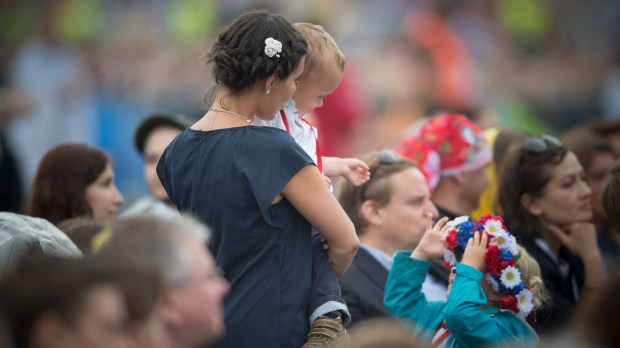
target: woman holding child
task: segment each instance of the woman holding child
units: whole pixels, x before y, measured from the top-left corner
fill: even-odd
[[[181,211],[192,213],[211,226],[213,231],[210,248],[233,289],[226,301],[225,318],[228,333],[219,346],[234,347],[258,346],[281,347],[299,347],[304,343],[309,325],[307,310],[311,285],[311,262],[310,225],[317,227],[329,244],[328,255],[337,274],[344,273],[354,256],[358,243],[352,224],[329,190],[313,161],[288,133],[280,129],[252,126],[254,119],[270,120],[294,93],[303,70],[307,44],[301,34],[284,18],[262,11],[242,15],[221,31],[208,56],[208,62],[213,64],[213,74],[219,89],[205,116],[175,139],[164,153],[157,168],[159,176],[170,198]]]

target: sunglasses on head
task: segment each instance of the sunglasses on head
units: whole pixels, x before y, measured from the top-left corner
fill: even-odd
[[[400,158],[400,156],[393,151],[391,150],[384,150],[379,154],[378,159],[380,164],[384,164],[388,165],[396,163]]]
[[[393,165],[399,162],[402,158],[395,152],[391,150],[384,150],[378,154],[377,160],[374,164],[370,165],[371,176],[368,182],[366,182],[363,186],[359,187],[359,191],[361,196],[362,201],[366,199],[365,193],[368,187],[372,186],[374,182],[386,176],[376,172],[383,166],[388,166]]]
[[[548,148],[548,143],[552,144],[556,146],[563,146],[560,140],[548,134],[544,134],[539,137],[530,137],[525,140],[523,144],[523,148],[532,153],[539,154],[545,152]]]

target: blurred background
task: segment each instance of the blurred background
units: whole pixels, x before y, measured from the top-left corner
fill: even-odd
[[[133,134],[140,120],[155,110],[182,114],[198,120],[205,111],[204,95],[213,84],[203,58],[220,26],[245,11],[263,7],[282,14],[294,22],[307,21],[323,25],[335,38],[349,61],[343,82],[312,117],[319,130],[324,155],[349,156],[391,145],[419,118],[443,111],[463,112],[482,126],[501,125],[516,127],[532,133],[557,133],[588,120],[620,118],[620,2],[616,0],[407,0],[289,0],[283,1],[211,0],[0,0],[0,150],[13,154],[24,194],[28,191],[38,163],[45,152],[58,143],[70,141],[82,142],[105,149],[113,158],[118,186],[128,204],[147,191],[143,178],[141,159],[133,144]],[[0,185],[10,185],[4,178]]]

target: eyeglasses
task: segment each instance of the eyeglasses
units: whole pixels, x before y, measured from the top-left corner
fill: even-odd
[[[190,276],[183,279],[178,279],[172,282],[172,286],[179,288],[183,288],[187,287],[192,284],[203,284],[215,282],[224,279],[224,271],[219,267],[215,267],[212,271],[207,274],[201,275]]]
[[[523,144],[523,148],[528,151],[532,153],[539,154],[545,152],[548,148],[548,143],[552,144],[555,146],[563,146],[560,140],[548,134],[544,134],[539,137],[530,137],[525,140]]]

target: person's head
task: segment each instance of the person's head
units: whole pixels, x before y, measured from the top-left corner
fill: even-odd
[[[615,231],[620,231],[620,160],[615,162],[615,163],[604,184],[601,194],[601,206],[607,219],[612,227]]]
[[[373,318],[364,321],[354,326],[350,331],[351,339],[344,347],[347,348],[381,348],[385,347],[396,348],[414,348],[423,347],[424,345],[420,344],[421,340],[413,335],[411,328],[403,327],[402,323],[391,318]]]
[[[491,150],[479,127],[465,116],[458,114],[444,114],[430,118],[424,122],[418,130],[395,146],[395,151],[417,163],[425,176],[429,187],[433,193],[433,201],[439,205],[459,215],[469,215],[478,207],[479,199],[488,183],[486,168],[492,159]]]
[[[313,110],[322,106],[324,97],[332,93],[340,83],[344,74],[345,64],[345,60],[344,55],[337,45],[334,39],[326,32],[322,26],[308,23],[296,23],[294,26],[302,33],[308,44],[308,52],[305,57],[304,70],[299,82],[297,90],[293,96],[298,115],[303,115],[312,112]]]
[[[520,273],[522,281],[526,287],[532,294],[532,314],[545,306],[550,302],[550,296],[544,284],[538,262],[521,246],[517,245],[519,256],[516,262],[516,267]],[[479,282],[488,300],[489,304],[496,306],[502,306],[501,300],[510,294],[499,289],[496,281],[486,276]],[[454,278],[451,273],[450,285]],[[514,296],[517,301],[521,298]]]
[[[506,159],[506,154],[512,152],[514,148],[518,148],[529,135],[525,132],[517,129],[509,128],[498,128],[495,138],[492,144],[489,142],[492,147],[493,161],[497,173],[501,172],[501,169]]]
[[[165,279],[165,292],[162,311],[170,339],[174,346],[189,347],[211,342],[224,334],[223,313],[223,300],[229,289],[228,282],[218,273],[212,256],[206,248],[205,244],[208,228],[188,217],[181,220],[167,220],[148,214],[142,214],[119,219],[112,227],[112,236],[102,248],[101,253],[111,252],[131,255],[152,263],[162,271]]]
[[[108,223],[116,217],[117,207],[125,201],[114,183],[114,174],[110,158],[101,150],[81,144],[67,143],[55,147],[46,153],[39,165],[27,203],[26,213],[31,216],[44,218],[55,224],[63,220],[75,217],[89,217],[101,223]]]
[[[370,180],[361,186],[355,186],[348,182],[341,182],[338,193],[338,200],[353,223],[357,233],[362,241],[367,244],[380,243],[371,246],[391,252],[396,249],[413,249],[417,245],[425,231],[425,223],[427,215],[432,214],[434,218],[439,214],[430,199],[429,190],[425,183],[423,175],[412,161],[402,158],[389,149],[381,152],[370,152],[360,158],[369,166],[371,175]]]
[[[543,236],[547,224],[551,223],[560,226],[564,226],[577,222],[587,222],[593,217],[590,202],[591,190],[584,181],[585,177],[583,169],[576,156],[571,152],[557,139],[547,135],[540,137],[532,137],[525,140],[520,148],[515,150],[506,161],[500,176],[500,187],[498,197],[500,207],[506,224],[511,227],[511,231],[520,238],[526,239],[539,238]]]
[[[226,95],[237,96],[252,92],[257,96],[258,102],[256,116],[262,119],[272,119],[277,111],[294,93],[304,68],[304,59],[308,49],[306,41],[298,30],[282,16],[261,10],[246,13],[238,17],[222,30],[213,44],[211,50],[207,55],[207,62],[213,65],[212,73],[216,83],[225,90]],[[221,99],[222,106],[226,106],[226,98]]]
[[[611,120],[607,119],[595,119],[585,123],[585,126],[596,133],[601,135],[606,138],[616,154],[620,155],[620,120],[616,119]]]
[[[14,329],[17,346],[49,348],[56,347],[84,347],[125,347],[127,340],[125,327],[127,318],[123,294],[118,285],[116,276],[113,270],[100,260],[88,259],[66,259],[42,255],[33,255],[24,259],[4,278],[0,288],[0,300]]]
[[[474,217],[480,217],[486,214],[493,214],[498,213],[498,208],[496,199],[498,187],[498,175],[501,171],[501,168],[506,158],[506,153],[510,152],[512,148],[520,146],[527,136],[525,132],[516,129],[496,127],[484,129],[483,134],[489,145],[492,148],[493,160],[486,170],[488,178],[488,184],[480,197],[478,209],[471,214]]]
[[[128,348],[166,348],[171,346],[163,318],[162,310],[164,290],[163,276],[158,268],[153,264],[130,255],[116,254],[113,252],[96,256],[102,257],[113,267],[118,279],[118,284],[124,296],[128,317]]]
[[[601,207],[601,194],[605,180],[613,167],[617,157],[611,146],[605,137],[585,127],[578,127],[565,133],[561,138],[562,142],[570,151],[574,153],[584,169],[585,175],[585,180],[592,192],[591,197],[591,204],[593,216],[593,220],[599,229],[603,230],[607,225],[604,213]]]
[[[192,124],[186,117],[179,115],[171,115],[163,113],[157,113],[151,115],[144,119],[138,127],[134,136],[134,141],[136,148],[143,158],[144,176],[150,192],[156,198],[162,200],[169,200],[167,194],[160,181],[156,171],[156,167],[159,160],[165,149],[180,132]]]
[[[83,255],[89,255],[93,253],[92,246],[92,238],[99,233],[105,228],[104,224],[89,218],[78,217],[61,221],[57,224],[58,229],[65,233],[78,248],[79,248]]]

